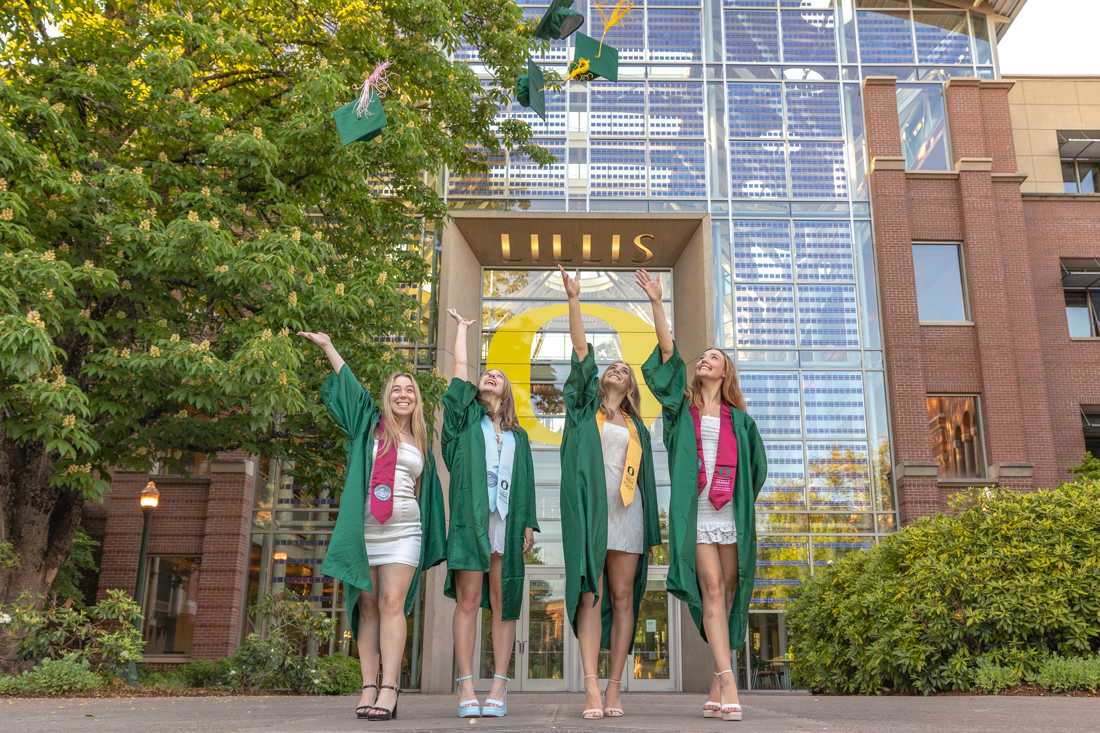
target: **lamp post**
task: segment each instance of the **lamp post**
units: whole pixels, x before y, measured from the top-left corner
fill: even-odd
[[[150,480],[139,495],[139,502],[143,515],[143,521],[138,560],[134,598],[138,602],[140,611],[139,615],[135,622],[139,632],[143,634],[143,625],[145,610],[145,600],[147,581],[145,570],[151,520],[153,512],[159,504],[160,493],[154,481]],[[132,663],[127,668],[127,677],[130,684],[137,684],[137,673],[136,664]]]

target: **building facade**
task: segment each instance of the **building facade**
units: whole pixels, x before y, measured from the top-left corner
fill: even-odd
[[[515,104],[500,116],[527,120],[556,162],[543,168],[518,155],[493,159],[487,175],[444,177],[451,218],[438,235],[434,309],[479,317],[468,347],[483,365],[508,372],[535,452],[540,537],[517,637],[513,690],[576,690],[582,687],[578,649],[564,617],[558,457],[570,346],[557,264],[582,270],[586,324],[601,365],[621,357],[638,367],[655,343],[645,297],[633,286],[629,271],[641,265],[661,274],[677,340],[686,354],[717,344],[735,359],[749,406],[766,441],[770,475],[757,503],[759,554],[748,641],[737,662],[742,687],[786,687],[784,603],[802,580],[849,552],[869,547],[907,521],[944,510],[948,495],[962,486],[995,482],[1024,489],[1059,483],[1100,424],[1100,397],[1088,377],[1100,328],[1100,244],[1089,241],[1100,223],[1088,143],[1100,96],[1090,80],[1066,81],[1072,93],[1052,101],[1050,83],[999,79],[995,43],[1023,2],[900,0],[643,0],[606,38],[620,53],[620,81],[577,83],[547,94],[547,120]],[[335,499],[296,491],[291,468],[242,455],[208,464],[193,479],[158,478],[166,508],[179,498],[178,521],[155,518],[149,616],[164,619],[147,632],[165,658],[224,655],[251,627],[246,608],[261,594],[287,589],[310,598],[343,623],[339,586],[318,573],[335,512]],[[711,677],[703,646],[681,605],[666,593],[664,548],[656,554],[625,686],[633,690],[700,690]],[[404,684],[432,692],[451,689],[450,609],[436,570],[410,623],[410,664]],[[134,494],[146,476],[119,475],[106,505],[103,588],[125,584],[135,567],[123,565],[141,530]],[[449,375],[453,334],[447,319],[436,319],[434,366]],[[569,41],[550,44],[536,61],[563,73],[573,50]],[[667,457],[657,452],[658,492],[662,513],[668,507]],[[642,406],[659,447],[662,420],[648,393]],[[600,12],[579,0],[589,35],[601,36]],[[487,686],[491,672],[489,646],[481,644],[478,674]],[[183,650],[180,618],[192,611],[193,642]],[[490,82],[472,48],[456,54]],[[1048,179],[1072,169],[1074,190]],[[541,15],[545,6],[520,1],[529,18]]]

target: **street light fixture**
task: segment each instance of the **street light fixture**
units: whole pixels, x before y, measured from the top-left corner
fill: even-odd
[[[145,597],[147,584],[146,565],[150,526],[153,511],[159,506],[160,493],[154,481],[149,480],[139,496],[139,502],[143,515],[143,521],[136,577],[134,598],[138,602],[140,611],[136,624],[140,633],[144,635]],[[131,684],[136,684],[137,680],[136,665],[131,664],[126,672]]]

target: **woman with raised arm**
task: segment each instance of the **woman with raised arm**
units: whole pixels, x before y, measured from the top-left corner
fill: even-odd
[[[732,650],[741,647],[745,640],[748,607],[754,583],[756,555],[755,500],[767,476],[766,454],[756,424],[747,413],[734,364],[721,348],[709,347],[696,360],[691,383],[687,382],[686,367],[676,348],[663,307],[661,282],[639,269],[635,278],[650,300],[659,344],[642,368],[646,383],[662,405],[664,439],[668,452],[671,479],[668,590],[687,604],[693,620],[711,650],[716,673],[702,715],[740,721],[742,716],[732,664]]]
[[[442,435],[443,456],[450,473],[450,531],[447,548],[448,571],[443,592],[458,603],[453,619],[459,718],[507,716],[507,676],[516,635],[516,625],[524,595],[524,553],[532,549],[537,525],[533,465],[529,441],[517,418],[511,384],[503,372],[492,368],[482,374],[476,385],[468,380],[467,332],[473,321],[462,318],[453,308],[448,311],[456,324],[453,377],[443,398],[444,416]],[[479,609],[491,609],[494,681],[483,706],[479,704],[473,688],[474,649]]]
[[[388,377],[379,406],[354,375],[325,333],[303,331],[298,334],[322,348],[333,370],[322,386],[321,397],[331,417],[346,435],[346,475],[337,518],[321,573],[343,581],[347,616],[358,646],[363,685],[355,717],[371,720],[397,719],[400,674],[406,639],[406,615],[412,613],[421,572],[441,562],[445,556],[445,521],[441,488],[429,447],[419,386],[411,374],[397,371]],[[381,656],[381,684],[377,681]]]
[[[569,305],[570,332],[573,348],[570,372],[564,388],[566,423],[561,448],[561,517],[566,569],[566,607],[581,650],[586,699],[583,719],[624,716],[620,685],[625,662],[632,648],[640,603],[646,588],[649,547],[661,544],[650,434],[639,413],[640,395],[633,371],[624,361],[613,362],[599,378],[591,345],[587,342],[581,314],[579,273],[572,278],[559,266]],[[597,667],[600,648],[610,649],[608,683],[602,700],[598,682]]]

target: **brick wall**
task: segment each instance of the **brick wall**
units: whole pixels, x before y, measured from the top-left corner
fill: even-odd
[[[940,511],[961,483],[938,480],[928,433],[924,396],[937,393],[964,393],[980,395],[989,479],[1022,490],[1059,484],[1084,450],[1079,405],[1100,403],[1100,341],[1071,341],[1067,332],[1059,266],[1060,257],[1100,257],[1100,197],[1023,196],[1017,171],[1009,98],[1012,82],[957,79],[947,84],[946,97],[954,171],[905,172],[898,130],[895,80],[873,76],[864,81],[864,109],[871,159],[870,186],[895,454],[895,474],[902,523]],[[963,325],[921,325],[918,318],[911,246],[914,241],[960,242],[963,246],[966,287],[972,323]]]
[[[254,492],[252,462],[244,453],[223,454],[211,464],[209,476],[189,479],[171,476],[152,476],[142,473],[119,472],[112,475],[112,484],[103,504],[102,555],[99,583],[100,597],[110,588],[121,588],[133,594],[135,586],[142,522],[138,496],[150,478],[156,481],[160,494],[160,506],[153,512],[150,529],[149,554],[199,557],[201,562],[195,626],[202,631],[194,637],[191,654],[192,658],[216,658],[231,653],[240,642],[245,588],[248,577],[248,553]]]

